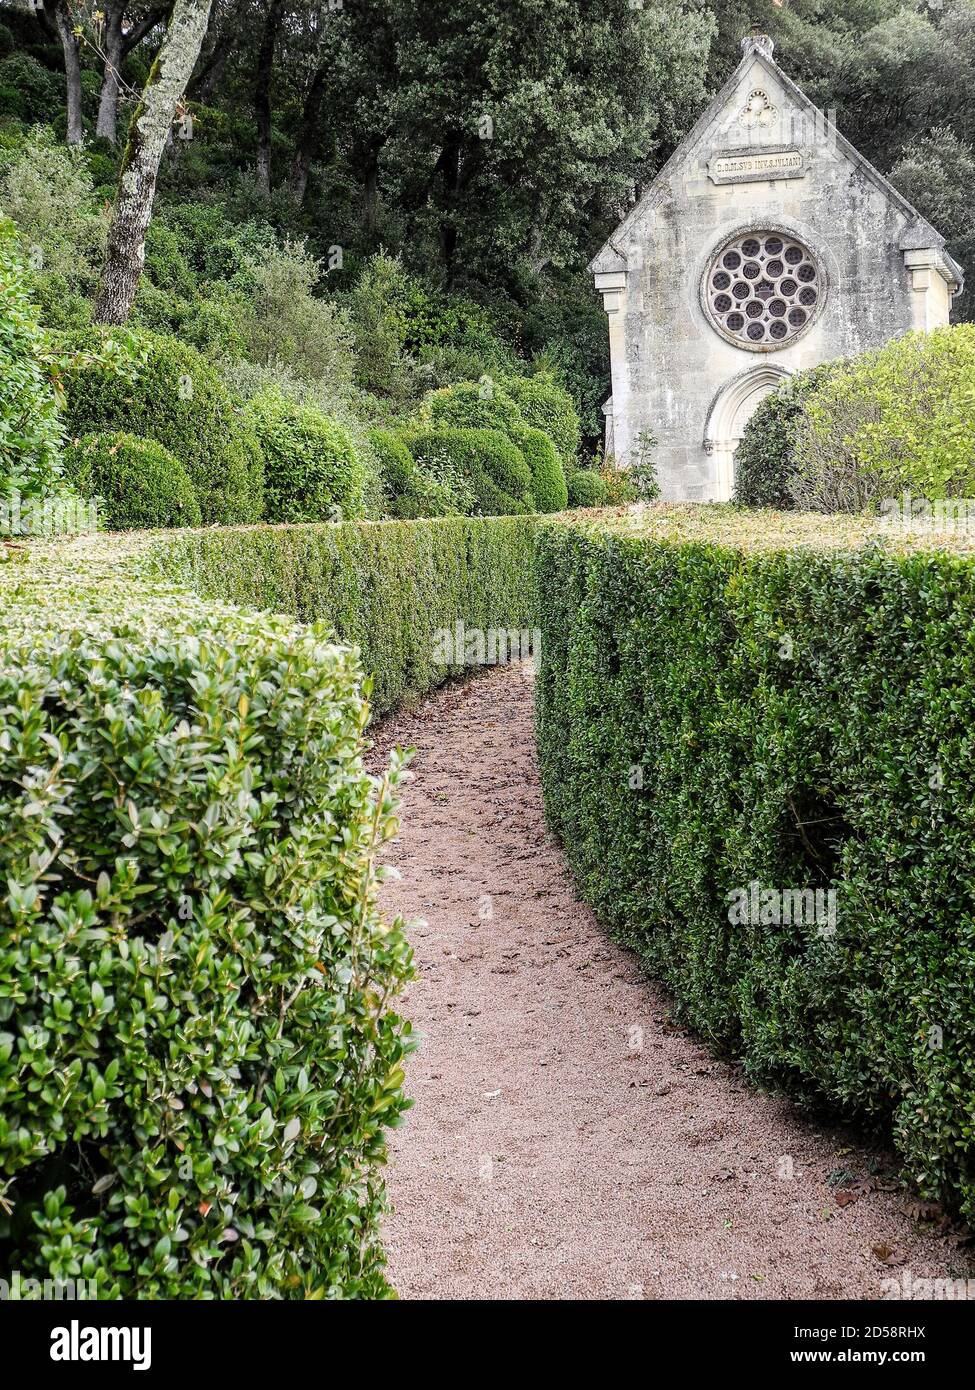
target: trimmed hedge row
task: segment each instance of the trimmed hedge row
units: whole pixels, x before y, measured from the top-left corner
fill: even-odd
[[[532,517],[443,517],[415,521],[258,528],[175,535],[156,545],[154,564],[159,571],[190,585],[201,595],[296,616],[304,621],[323,620],[335,629],[341,641],[359,646],[364,668],[372,677],[371,703],[380,714],[404,699],[415,697],[465,669],[460,665],[441,665],[436,635],[462,622],[466,629],[528,629],[534,622],[533,553],[537,523]]]
[[[401,922],[385,925],[376,906],[375,848],[396,832],[391,783],[367,776],[361,758],[367,713],[358,661],[323,629],[201,602],[184,590],[141,587],[120,570],[77,579],[78,556],[46,571],[36,551],[28,565],[0,565],[0,878],[4,885],[0,967],[0,1265],[33,1279],[91,1280],[98,1298],[380,1298],[389,1296],[376,1226],[383,1208],[384,1128],[397,1123],[404,1109],[401,1060],[410,1046],[409,1027],[385,1007],[412,972]]]
[[[792,544],[784,528],[755,553],[738,536],[761,534],[755,514],[729,522],[704,512],[645,536],[550,525],[538,533],[542,656],[536,713],[547,814],[586,897],[609,926],[673,992],[682,1015],[701,1035],[742,1058],[750,1076],[890,1127],[905,1164],[924,1190],[975,1216],[975,781],[975,556],[857,543],[855,527],[835,541],[802,517],[789,523],[808,543]]]

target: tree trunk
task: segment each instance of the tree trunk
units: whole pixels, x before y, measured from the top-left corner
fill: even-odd
[[[71,145],[81,144],[84,137],[82,115],[82,92],[79,41],[73,32],[73,23],[67,7],[67,0],[44,0],[48,18],[53,17],[53,23],[61,42],[64,56],[66,79],[67,141]]]
[[[460,141],[455,137],[448,142],[438,159],[444,193],[444,209],[440,223],[440,247],[445,276],[445,282],[448,288],[452,285],[454,264],[457,241],[457,228],[456,219],[458,191],[460,186]]]
[[[238,0],[222,18],[214,14],[211,20],[211,27],[216,27],[216,31],[205,53],[187,93],[191,100],[208,105],[239,35],[239,22],[245,8],[246,0]]]
[[[129,129],[128,143],[121,164],[118,194],[108,241],[107,255],[94,316],[96,323],[123,325],[129,316],[144,263],[146,233],[150,222],[160,160],[172,126],[177,103],[182,98],[200,52],[212,0],[175,0],[167,30]]]
[[[304,103],[300,132],[295,151],[290,187],[291,199],[300,207],[304,200],[311,162],[318,147],[318,122],[322,104],[327,73],[327,62],[322,58],[316,70]]]
[[[271,185],[271,111],[270,90],[275,46],[284,6],[284,0],[270,0],[258,58],[254,95],[254,102],[257,130],[256,184],[258,191],[266,197],[270,197]]]
[[[377,156],[371,156],[365,172],[362,197],[363,231],[370,240],[375,234],[377,215],[379,162]]]
[[[123,44],[122,23],[124,11],[124,0],[116,0],[113,4],[108,5],[105,10],[104,67],[96,126],[96,136],[106,139],[113,145],[117,143],[117,113],[120,88],[120,69],[123,59]]]

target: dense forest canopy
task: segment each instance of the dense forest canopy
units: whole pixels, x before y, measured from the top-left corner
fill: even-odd
[[[0,0],[0,209],[13,220],[30,255],[44,322],[66,331],[102,317],[131,322],[179,336],[214,358],[234,359],[238,376],[275,370],[336,397],[347,383],[392,410],[428,387],[525,360],[560,376],[576,399],[589,440],[598,437],[598,408],[607,390],[604,319],[584,271],[586,261],[660,166],[738,60],[740,39],[754,23],[775,37],[780,64],[945,235],[963,265],[975,249],[971,193],[975,163],[975,4],[970,0],[684,0],[509,0],[491,7],[468,0],[174,0],[168,3]],[[132,115],[147,112],[168,71],[159,151],[147,150]],[[146,230],[124,223],[122,202],[112,223],[120,168],[145,202]],[[120,280],[106,283],[106,244],[119,250]],[[145,264],[121,257],[127,238],[130,252],[145,241]],[[972,316],[967,293],[956,313]]]

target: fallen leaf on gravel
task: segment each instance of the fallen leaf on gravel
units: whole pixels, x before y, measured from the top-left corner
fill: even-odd
[[[907,1206],[908,1213],[914,1220],[922,1222],[934,1222],[942,1220],[944,1216],[943,1209],[939,1203],[922,1201],[910,1201]]]

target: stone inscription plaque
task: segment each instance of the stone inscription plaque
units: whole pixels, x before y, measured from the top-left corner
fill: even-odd
[[[806,173],[804,156],[801,150],[796,148],[778,148],[754,149],[720,151],[713,154],[708,164],[708,175],[714,183],[728,183],[796,178],[803,177]]]

